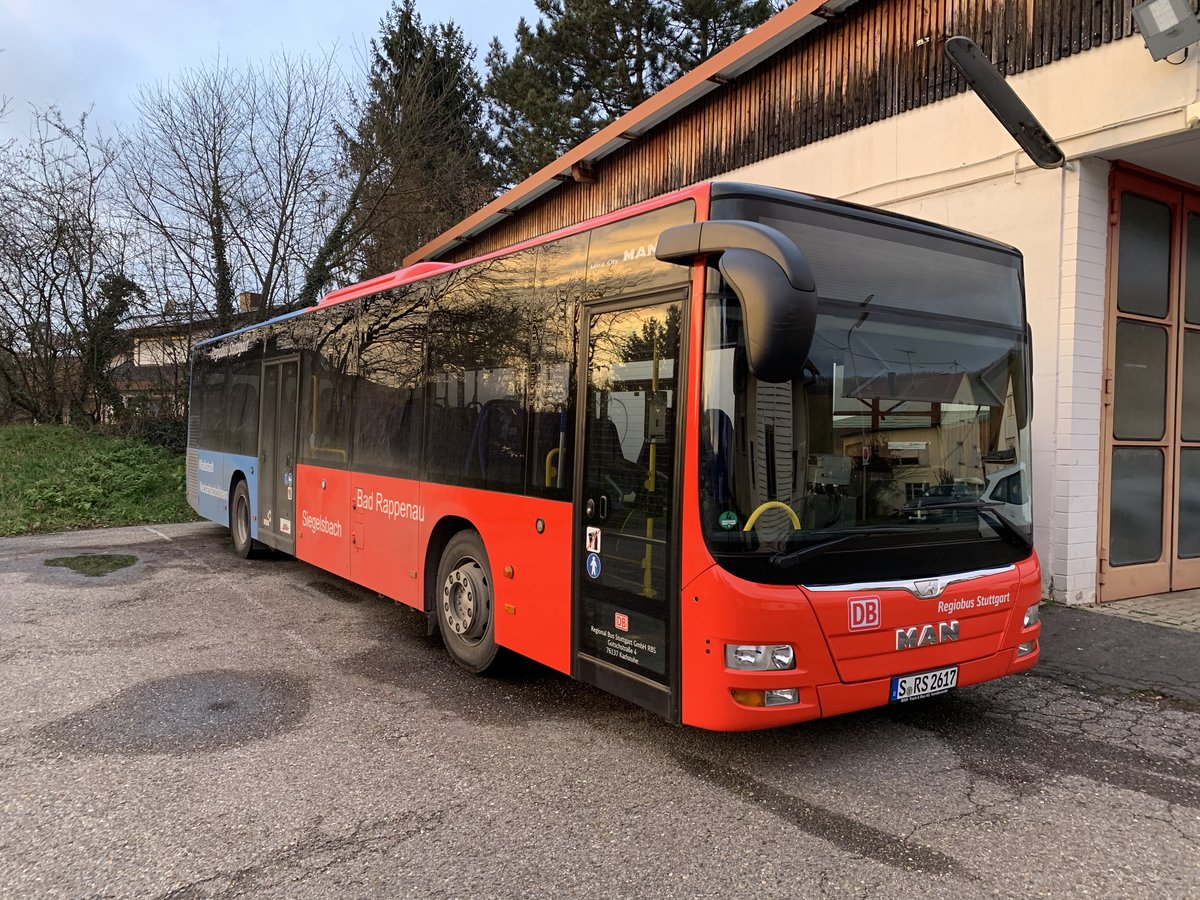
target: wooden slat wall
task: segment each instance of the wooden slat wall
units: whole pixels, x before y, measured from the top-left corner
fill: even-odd
[[[1135,0],[863,0],[729,84],[719,88],[636,141],[595,164],[595,183],[565,183],[499,225],[444,255],[449,260],[465,259],[596,216],[965,91],[965,82],[945,60],[942,49],[946,38],[960,33],[973,37],[1002,73],[1015,74],[1134,34],[1131,10]]]

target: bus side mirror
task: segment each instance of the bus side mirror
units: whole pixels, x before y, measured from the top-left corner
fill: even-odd
[[[795,243],[779,230],[757,223],[737,220],[715,220],[670,228],[661,233],[656,246],[657,259],[689,266],[701,254],[716,263],[723,277],[742,303],[748,370],[761,381],[772,383],[790,382],[802,376],[815,331],[817,300],[816,288],[809,263]]]

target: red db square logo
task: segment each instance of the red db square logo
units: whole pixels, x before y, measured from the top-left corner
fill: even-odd
[[[614,623],[617,630],[624,632],[628,632],[629,628],[629,619],[627,614],[621,613],[615,613],[615,619]]]
[[[849,599],[849,629],[855,631],[879,629],[881,622],[879,597],[874,596],[866,597],[853,597]]]

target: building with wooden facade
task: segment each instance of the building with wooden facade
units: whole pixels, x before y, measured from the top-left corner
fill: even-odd
[[[799,0],[765,24],[405,260],[463,260],[695,182],[719,178],[767,184],[894,210],[1004,241],[1023,251],[1035,366],[1033,473],[1035,533],[1051,597],[1070,604],[1200,588],[1200,53],[1179,53],[1155,63],[1134,28],[1131,0],[829,0]],[[957,34],[973,37],[1058,142],[1069,162],[1059,170],[1039,170],[1017,146],[943,56],[944,41]]]

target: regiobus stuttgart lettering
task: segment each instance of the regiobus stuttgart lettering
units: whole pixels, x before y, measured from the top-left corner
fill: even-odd
[[[355,508],[377,512],[393,520],[404,519],[419,522],[425,522],[425,508],[419,504],[402,501],[387,497],[381,492],[377,491],[373,493],[356,488]]]
[[[1011,595],[1007,593],[1002,594],[980,595],[974,598],[964,598],[956,600],[947,600],[939,601],[937,609],[940,614],[954,614],[965,610],[980,609],[991,607],[999,607],[1008,603]]]

